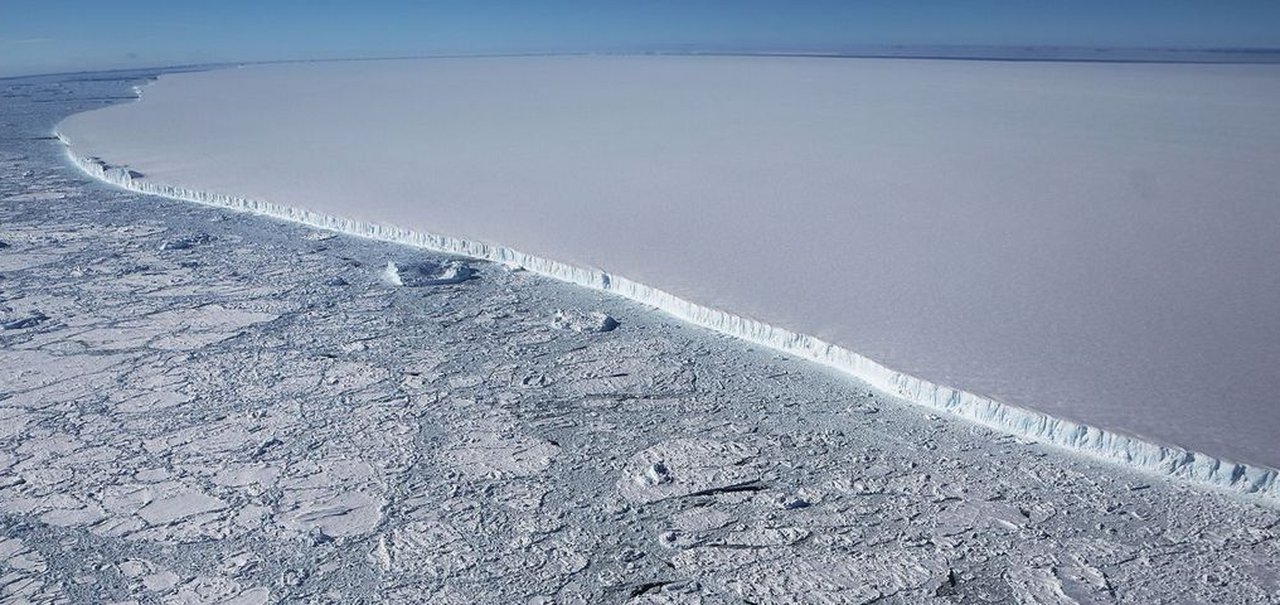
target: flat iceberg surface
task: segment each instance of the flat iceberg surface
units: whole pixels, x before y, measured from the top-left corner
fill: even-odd
[[[144,175],[138,180],[274,203],[345,219],[485,242],[650,285],[682,299],[833,343],[910,375],[1034,410],[1239,461],[1280,468],[1280,370],[1280,66],[1029,63],[752,57],[536,57],[275,65],[165,76],[144,91],[143,101],[72,116],[58,127],[78,157],[94,156]]]

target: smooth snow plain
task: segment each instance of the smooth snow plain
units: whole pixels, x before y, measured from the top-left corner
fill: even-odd
[[[698,306],[684,316],[776,346],[830,362],[827,342],[901,372],[842,356],[869,381],[911,399],[974,408],[961,413],[1022,433],[1152,466],[1196,466],[1197,477],[1227,483],[1243,470],[1175,452],[1174,459],[1108,433],[992,404],[983,397],[1232,460],[1280,468],[1280,408],[1274,398],[1280,387],[1280,185],[1280,68],[1273,66],[1028,63],[745,57],[534,57],[276,65],[164,76],[136,103],[71,116],[57,128],[75,154],[137,171],[141,178],[116,170],[116,182],[183,197],[236,204],[390,239],[413,240],[405,234],[441,234],[455,249],[501,260],[518,250],[600,286],[642,284]]]

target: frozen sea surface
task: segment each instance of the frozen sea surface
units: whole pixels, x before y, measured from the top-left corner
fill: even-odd
[[[145,92],[144,101],[74,116],[59,127],[79,155],[95,155],[142,173],[148,181],[269,201],[331,215],[496,243],[549,259],[610,271],[691,301],[816,336],[913,375],[1008,402],[1232,459],[1279,467],[1280,297],[1280,67],[680,57],[544,57],[267,66],[164,77]]]

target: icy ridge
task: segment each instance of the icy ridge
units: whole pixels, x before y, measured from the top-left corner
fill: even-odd
[[[81,170],[95,178],[132,191],[268,216],[322,229],[510,265],[562,281],[615,294],[654,307],[687,322],[839,370],[860,379],[876,389],[926,407],[958,416],[1004,433],[1047,443],[1073,452],[1157,474],[1262,497],[1274,501],[1280,500],[1280,486],[1276,469],[1226,460],[1175,446],[1157,444],[1144,439],[1034,411],[896,371],[855,352],[813,337],[685,300],[663,290],[600,270],[571,265],[493,244],[391,226],[351,220],[276,203],[152,182],[137,172],[109,164],[99,158],[77,156],[68,137],[55,133],[66,147],[68,157]]]

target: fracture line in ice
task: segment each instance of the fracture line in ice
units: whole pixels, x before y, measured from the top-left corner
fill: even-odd
[[[668,292],[599,270],[579,267],[482,242],[335,217],[281,204],[151,182],[136,172],[110,165],[98,158],[77,156],[67,138],[58,133],[75,165],[97,179],[132,191],[259,214],[333,231],[511,265],[563,281],[616,294],[659,309],[685,321],[840,370],[868,383],[874,388],[929,408],[944,411],[1002,432],[1039,441],[1104,460],[1121,463],[1145,471],[1259,496],[1280,501],[1279,471],[1263,466],[1238,463],[1174,446],[1157,444],[1135,437],[1026,409],[896,371],[857,353],[819,339],[685,300]]]

